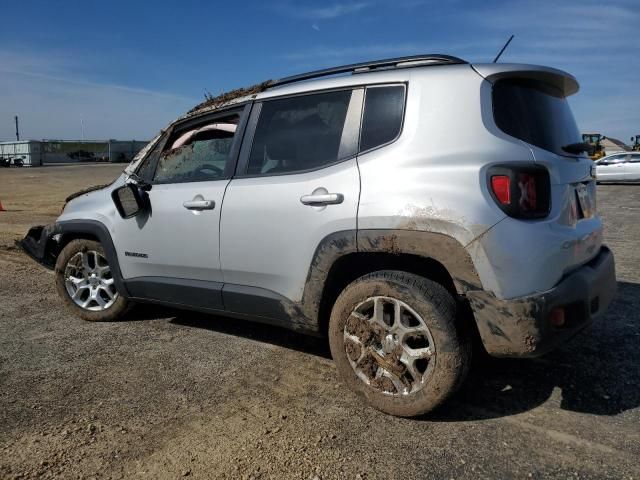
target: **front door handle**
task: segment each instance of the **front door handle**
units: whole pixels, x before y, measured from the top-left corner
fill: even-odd
[[[316,206],[320,206],[337,204],[341,204],[344,200],[343,194],[337,193],[324,193],[322,194],[317,194],[305,195],[300,198],[301,203],[305,205]]]
[[[215,208],[215,202],[212,200],[192,200],[183,202],[183,207],[190,210],[211,210]]]

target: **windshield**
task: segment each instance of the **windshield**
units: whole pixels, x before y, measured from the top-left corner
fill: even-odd
[[[528,143],[561,155],[571,155],[561,148],[570,144],[583,142],[568,102],[559,89],[538,81],[518,79],[499,80],[493,87],[493,111],[496,125],[504,132]]]

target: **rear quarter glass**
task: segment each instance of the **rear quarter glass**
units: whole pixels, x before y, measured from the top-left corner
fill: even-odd
[[[399,134],[402,126],[405,98],[405,85],[394,85],[390,86],[368,87],[366,93],[360,144],[360,152],[366,151],[393,141]]]

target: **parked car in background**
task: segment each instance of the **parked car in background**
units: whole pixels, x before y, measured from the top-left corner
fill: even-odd
[[[613,154],[605,157],[596,162],[596,174],[597,182],[605,182],[609,181],[622,182],[636,182],[640,181],[640,152],[626,152]]]

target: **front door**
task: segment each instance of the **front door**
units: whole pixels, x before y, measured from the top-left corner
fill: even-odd
[[[598,164],[597,169],[597,179],[603,181],[623,181],[624,179],[625,161],[626,155],[623,154],[619,155],[614,155],[606,159],[601,160]]]
[[[236,133],[242,114],[236,111],[225,116],[206,119],[175,128],[155,160],[155,166],[141,166],[142,170],[149,168],[154,173],[146,172],[153,186],[149,192],[150,211],[130,219],[119,219],[114,237],[124,279],[131,296],[203,307],[222,308],[221,294],[222,282],[219,252],[219,229],[221,209],[225,191],[232,175],[238,150]]]

